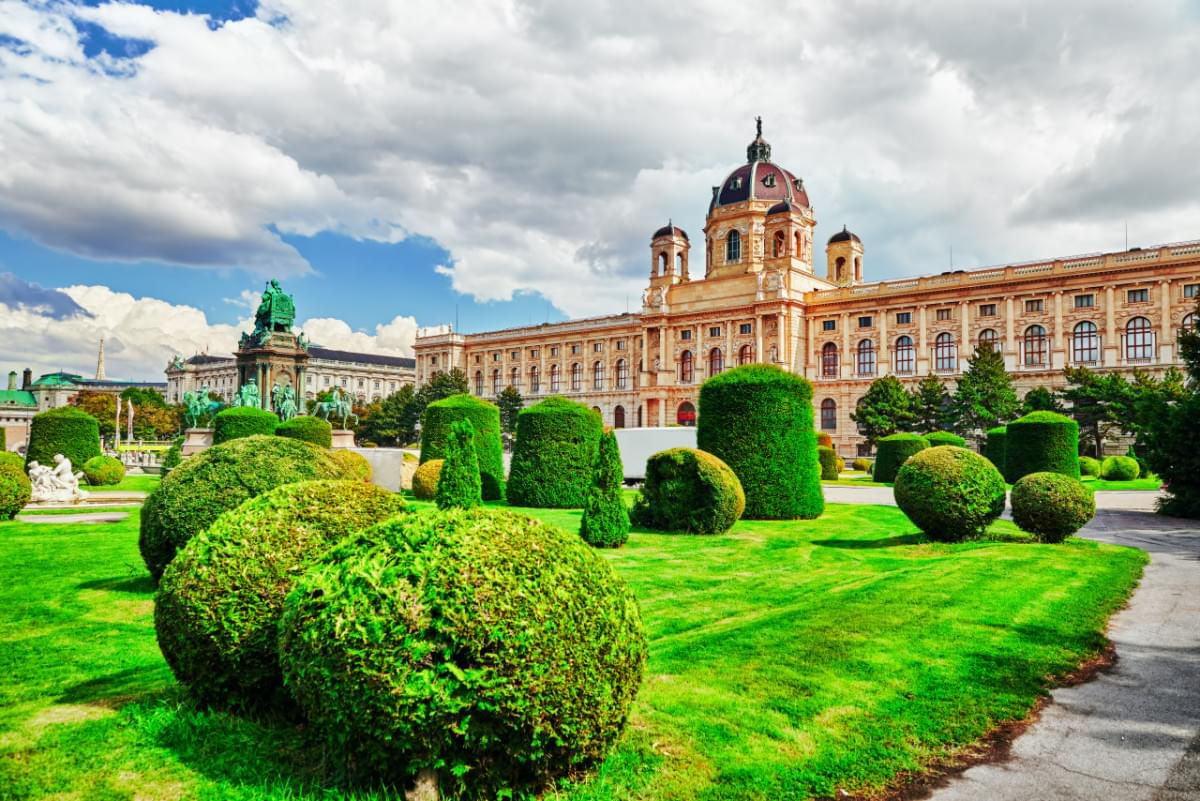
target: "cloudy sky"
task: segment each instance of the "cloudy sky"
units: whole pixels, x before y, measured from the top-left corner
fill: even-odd
[[[1061,0],[1051,2],[805,0],[764,2],[616,0],[571,3],[512,0],[299,0],[118,3],[0,0],[0,369],[92,371],[97,339],[107,336],[110,375],[157,380],[172,353],[229,352],[265,279],[277,276],[294,296],[309,338],[330,346],[409,354],[415,327],[456,320],[465,331],[619,311],[637,305],[648,267],[648,234],[671,218],[698,239],[712,186],[741,161],[759,113],[776,161],[804,177],[823,238],[847,224],[865,240],[868,280],[924,273],[969,267],[1112,249],[1149,244],[1200,238],[1200,3]]]

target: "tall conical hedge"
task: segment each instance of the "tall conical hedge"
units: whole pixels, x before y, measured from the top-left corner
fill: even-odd
[[[482,497],[486,500],[502,500],[505,496],[504,468],[499,409],[496,405],[468,394],[456,394],[431,403],[424,410],[421,423],[421,446],[420,463],[445,458],[451,423],[461,420],[469,420],[474,428],[474,443],[481,475]]]
[[[470,420],[464,419],[451,423],[446,445],[444,461],[439,477],[435,503],[439,509],[460,508],[467,509],[480,506],[482,502],[480,470],[475,445],[475,432]]]
[[[603,426],[600,416],[586,406],[560,397],[551,397],[520,412],[507,489],[508,500],[511,505],[544,508],[561,508],[582,507],[586,501]]]
[[[598,455],[593,472],[593,482],[589,492],[581,522],[580,535],[589,544],[599,547],[619,547],[627,540],[631,524],[622,489],[624,473],[616,438],[614,432],[607,432],[601,437]]]

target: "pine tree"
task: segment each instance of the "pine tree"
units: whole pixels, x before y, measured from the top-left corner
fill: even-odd
[[[1030,390],[1023,399],[1021,409],[1023,413],[1027,414],[1034,411],[1050,411],[1058,413],[1064,413],[1064,407],[1054,392],[1043,386],[1039,386]]]
[[[1012,381],[1005,368],[1003,357],[988,344],[977,347],[974,355],[968,361],[968,367],[959,380],[951,405],[951,414],[960,432],[968,436],[974,436],[982,442],[986,437],[986,431],[1016,416],[1021,407],[1012,385]]]
[[[439,477],[435,503],[439,509],[476,507],[482,505],[482,489],[478,458],[474,444],[474,428],[468,419],[451,423],[442,469]]]
[[[913,427],[920,433],[930,433],[942,429],[946,422],[949,395],[942,381],[934,373],[930,373],[919,382],[911,396],[911,406],[914,417]]]
[[[501,431],[510,436],[515,435],[518,415],[523,408],[524,400],[520,392],[514,387],[509,384],[499,395],[496,400],[496,404],[500,409]]]
[[[859,431],[865,438],[868,445],[873,447],[878,439],[898,432],[910,430],[916,420],[913,408],[913,399],[905,389],[899,379],[891,374],[874,380],[850,417],[857,425]]]
[[[596,547],[618,547],[626,542],[630,529],[630,520],[622,491],[623,469],[615,434],[609,431],[602,436],[593,472],[593,482],[589,491],[581,523],[580,534],[584,541]]]

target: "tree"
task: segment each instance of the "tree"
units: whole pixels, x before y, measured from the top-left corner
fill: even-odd
[[[615,433],[609,431],[602,436],[594,469],[592,485],[589,490],[581,522],[580,533],[585,542],[598,547],[619,547],[627,540],[631,524],[622,489],[624,475]]]
[[[115,430],[116,398],[113,394],[87,390],[81,390],[71,401],[73,405],[88,413],[98,421],[100,437],[112,437]],[[122,421],[125,419],[123,414]]]
[[[1023,399],[1021,408],[1023,415],[1035,411],[1050,411],[1058,413],[1064,413],[1065,409],[1054,392],[1044,386],[1039,386],[1030,390]]]
[[[911,407],[914,417],[914,428],[921,433],[930,433],[941,429],[946,425],[949,400],[949,395],[942,381],[934,373],[930,373],[919,382],[911,396]]]
[[[1164,376],[1157,393],[1143,392],[1138,404],[1141,414],[1142,429],[1137,451],[1164,481],[1165,497],[1159,501],[1159,512],[1175,516],[1200,519],[1200,450],[1195,446],[1197,422],[1200,418],[1200,329],[1180,330],[1178,337],[1179,350],[1187,369],[1186,384],[1182,375]]]
[[[420,420],[426,406],[435,401],[457,394],[465,394],[470,392],[466,374],[460,368],[454,368],[448,372],[439,371],[432,374],[429,381],[417,391],[406,415],[406,420],[409,416],[414,420],[414,427]]]
[[[864,436],[868,445],[873,448],[879,438],[910,429],[916,421],[913,405],[913,398],[904,388],[899,379],[892,375],[887,375],[873,381],[850,417],[857,424],[859,432]]]
[[[152,406],[164,408],[168,406],[165,399],[162,394],[155,390],[142,387],[130,387],[122,392],[120,396],[124,402],[132,401],[136,407],[141,406]]]
[[[1011,379],[1005,369],[1003,357],[988,344],[984,343],[976,348],[974,355],[968,359],[968,367],[959,380],[951,405],[951,416],[959,433],[969,437],[975,437],[981,444],[986,438],[986,431],[1016,416],[1020,407]]]
[[[506,387],[499,395],[496,402],[500,410],[501,430],[510,437],[514,435],[516,431],[517,417],[524,405],[523,398],[518,390],[511,385]]]
[[[482,486],[477,455],[474,443],[475,431],[469,420],[460,420],[451,424],[442,468],[439,476],[435,503],[439,509],[458,508],[473,508],[482,505]]]

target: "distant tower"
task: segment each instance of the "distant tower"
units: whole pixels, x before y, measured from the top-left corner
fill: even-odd
[[[651,287],[662,287],[689,281],[688,264],[688,253],[690,246],[686,232],[675,226],[669,221],[668,225],[657,230],[652,236],[651,247],[652,262],[651,266],[650,283]]]
[[[844,226],[843,231],[835,234],[827,241],[827,280],[839,286],[851,286],[863,283],[863,246],[859,237]]]
[[[100,338],[95,381],[106,381],[105,372],[104,336]]]

